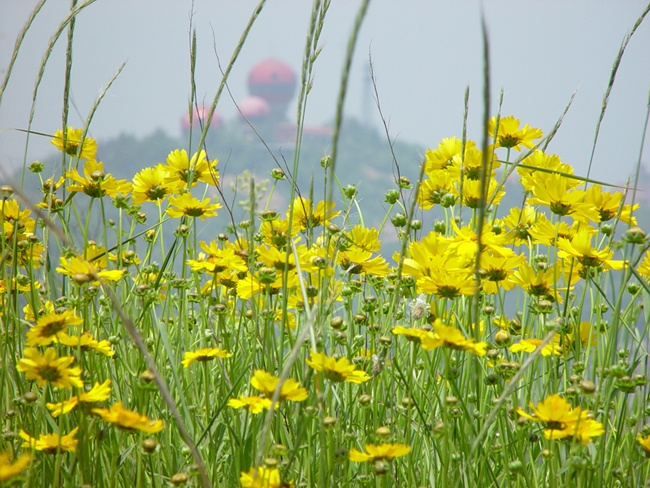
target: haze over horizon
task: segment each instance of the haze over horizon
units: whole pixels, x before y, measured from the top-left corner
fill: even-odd
[[[586,172],[599,113],[613,63],[624,38],[644,10],[646,2],[560,1],[431,2],[375,0],[371,4],[357,43],[345,113],[380,127],[374,100],[368,113],[367,73],[369,54],[373,62],[382,109],[390,124],[391,136],[433,148],[442,138],[461,134],[465,88],[470,87],[469,138],[480,139],[479,127],[482,114],[482,78],[481,9],[485,14],[491,58],[492,111],[496,114],[499,92],[504,89],[503,115],[513,114],[523,122],[549,132],[576,90],[575,101],[549,150],[576,167],[578,174]],[[72,75],[72,98],[78,113],[70,113],[69,124],[81,127],[96,97],[123,62],[127,64],[97,110],[89,132],[100,143],[125,132],[142,138],[160,128],[172,136],[180,135],[180,119],[187,111],[190,88],[190,42],[192,29],[197,29],[197,92],[199,101],[211,102],[221,78],[215,54],[225,66],[257,2],[154,0],[99,2],[80,13],[75,26]],[[632,38],[623,57],[610,98],[594,160],[592,178],[618,182],[634,171],[639,155],[650,86],[650,64],[646,53],[650,42],[650,27],[646,18]],[[48,41],[70,7],[68,2],[48,1],[26,36],[0,107],[0,165],[3,170],[19,167],[24,160],[25,134],[11,129],[26,128],[37,72]],[[288,63],[299,72],[312,3],[298,0],[269,0],[256,22],[228,81],[237,102],[247,96],[246,78],[250,69],[262,59],[276,58]],[[345,49],[360,1],[332,2],[320,42],[323,49],[314,70],[314,83],[307,107],[307,124],[325,124],[333,119]],[[56,44],[38,91],[33,130],[50,134],[61,125],[65,32]],[[37,1],[0,0],[0,75],[4,77],[17,35]],[[31,136],[26,159],[28,163],[52,153],[48,137]],[[236,115],[235,105],[224,93],[217,108],[227,119]],[[295,99],[289,109],[295,114]]]

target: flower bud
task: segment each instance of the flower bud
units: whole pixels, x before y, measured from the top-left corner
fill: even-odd
[[[634,244],[643,244],[646,239],[646,234],[641,228],[637,227],[632,227],[625,232],[623,236],[623,240],[629,243]]]
[[[390,204],[392,205],[396,203],[399,199],[400,195],[397,189],[390,189],[385,195],[385,202]]]
[[[271,172],[272,179],[273,178],[277,180],[283,180],[287,177],[286,176],[283,170],[279,168],[274,168]]]
[[[143,440],[142,445],[143,450],[147,453],[153,453],[156,449],[158,445],[157,441],[155,439],[151,438],[147,438]]]

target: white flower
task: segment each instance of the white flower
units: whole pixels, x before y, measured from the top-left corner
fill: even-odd
[[[424,294],[420,294],[416,300],[412,300],[409,304],[410,311],[412,319],[417,320],[421,318],[430,311],[430,305],[426,302]]]

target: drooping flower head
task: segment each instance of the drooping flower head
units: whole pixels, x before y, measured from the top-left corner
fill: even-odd
[[[231,357],[231,353],[222,349],[218,348],[204,348],[194,351],[189,351],[185,352],[183,361],[181,362],[184,367],[187,368],[195,361],[204,362],[212,360],[216,358],[227,358]]]
[[[264,393],[268,398],[272,397],[280,381],[279,378],[263,370],[256,370],[253,377],[250,382],[254,388]],[[308,396],[308,392],[305,388],[301,387],[298,381],[288,378],[282,385],[280,392],[280,400],[301,401],[306,400]]]
[[[423,337],[430,336],[434,334],[430,331],[419,328],[414,328],[416,327],[409,328],[399,325],[394,327],[391,332],[395,335],[402,335],[409,341],[421,344]]]
[[[259,467],[257,468],[252,468],[247,472],[241,472],[240,481],[242,487],[247,488],[294,488],[293,480],[288,482],[282,480],[280,472],[277,468],[271,468]]]
[[[117,281],[123,277],[127,272],[127,270],[100,270],[94,265],[80,257],[73,256],[72,258],[60,257],[60,266],[55,270],[59,273],[68,276],[78,284],[83,284],[91,282],[96,285],[100,282],[113,281]]]
[[[440,319],[437,319],[433,325],[434,332],[432,335],[422,336],[421,343],[423,349],[429,351],[438,347],[442,346],[457,350],[464,350],[479,356],[485,356],[487,348],[487,343],[483,342],[476,342],[471,338],[466,338],[461,331],[452,326],[445,326]]]
[[[110,357],[114,356],[115,352],[110,341],[104,340],[99,341],[92,336],[89,332],[83,332],[80,336],[72,335],[67,335],[59,337],[59,343],[74,349],[78,349],[82,352],[93,350],[105,355],[105,356]]]
[[[585,227],[580,229],[575,236],[570,239],[560,238],[557,246],[561,249],[558,253],[558,257],[565,259],[575,258],[583,267],[591,267],[620,270],[624,267],[625,263],[621,260],[612,260],[614,253],[607,245],[599,250],[591,247],[592,235],[589,228]]]
[[[105,174],[102,162],[98,162],[93,159],[89,159],[84,163],[83,176],[80,175],[77,170],[66,172],[66,177],[75,182],[67,187],[68,191],[73,193],[78,192],[83,193],[93,198],[101,198],[107,195],[111,197],[116,197],[118,193],[127,194],[131,191],[131,184],[125,180],[117,180],[110,174]]]
[[[543,340],[535,338],[521,338],[518,343],[512,344],[509,348],[509,350],[514,353],[521,352],[531,353],[541,346]],[[561,340],[560,334],[554,334],[552,340],[543,347],[541,351],[541,356],[562,355],[563,350],[560,344]]]
[[[107,400],[110,394],[111,388],[110,386],[111,380],[109,379],[101,384],[96,382],[92,389],[86,392],[83,392],[63,402],[57,403],[46,403],[46,408],[50,411],[52,416],[56,418],[61,415],[65,415],[73,410],[79,405],[87,405],[100,402]]]
[[[272,403],[270,398],[265,398],[258,396],[241,396],[237,398],[232,398],[228,401],[227,405],[234,409],[244,408],[254,414],[260,413],[264,410],[270,409]]]
[[[359,384],[366,382],[372,378],[364,371],[355,369],[348,359],[344,357],[337,359],[328,356],[323,353],[318,353],[312,350],[310,359],[306,359],[307,364],[315,370],[324,373],[327,379],[334,382],[347,382]]]
[[[117,402],[110,407],[110,409],[104,408],[95,408],[91,411],[98,415],[104,420],[114,425],[119,428],[126,430],[138,430],[147,433],[156,433],[164,430],[164,424],[162,420],[152,420],[145,416],[124,408],[122,402]]]
[[[368,444],[364,446],[365,453],[354,448],[350,449],[349,454],[350,461],[357,462],[373,462],[379,460],[385,460],[389,461],[395,458],[403,456],[407,454],[411,451],[411,446],[400,444],[395,444],[385,443],[380,445]]]
[[[574,188],[581,181],[574,178],[570,178],[553,172],[549,173],[537,171],[530,178],[532,189],[533,197],[528,200],[529,203],[547,206],[552,213],[561,216],[570,216],[574,219],[584,223],[600,221],[600,215],[597,208],[593,203],[586,200],[586,191]]]
[[[42,451],[48,454],[55,454],[59,449],[62,451],[75,451],[78,441],[75,436],[79,428],[77,427],[69,433],[62,436],[58,433],[46,434],[40,434],[38,438],[32,437],[23,430],[21,428],[19,435],[24,441],[21,447],[27,447],[35,450]]]
[[[603,191],[601,185],[595,184],[587,189],[585,197],[586,201],[594,204],[599,214],[600,219],[596,222],[605,222],[617,217],[623,222],[633,226],[637,225],[637,220],[631,213],[639,208],[639,204],[623,204],[625,196],[622,192],[615,192]]]
[[[0,454],[0,483],[7,481],[17,476],[27,469],[30,463],[31,457],[28,453],[24,453],[12,463],[9,451],[2,451]]]

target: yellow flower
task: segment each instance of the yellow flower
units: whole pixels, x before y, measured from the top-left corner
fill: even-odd
[[[537,128],[532,128],[527,124],[521,129],[519,129],[520,121],[513,116],[499,117],[497,130],[497,117],[493,117],[488,124],[488,133],[495,141],[495,145],[498,147],[512,148],[516,150],[520,150],[522,145],[528,148],[532,148],[535,145],[534,140],[543,137],[543,132]]]
[[[457,258],[465,258],[473,266],[474,261],[478,248],[478,237],[471,226],[458,227],[454,220],[451,220],[452,229],[456,235],[449,243],[447,247],[447,252],[452,254]],[[484,252],[488,251],[497,256],[503,257],[514,256],[515,252],[510,248],[505,246],[505,235],[501,234],[495,234],[491,226],[485,226],[482,232],[481,239],[481,244],[484,248]]]
[[[391,332],[395,335],[403,335],[407,340],[418,343],[421,343],[423,337],[431,336],[432,332],[423,329],[417,328],[407,328],[400,325],[393,328]]]
[[[3,263],[10,266],[16,263],[20,266],[24,267],[35,268],[39,267],[43,264],[41,257],[44,251],[43,245],[35,238],[34,233],[36,223],[34,219],[30,217],[31,210],[21,210],[18,202],[13,199],[0,199],[0,222],[2,225],[0,233],[0,244],[4,244],[4,249],[13,251],[3,253]]]
[[[181,362],[184,367],[187,368],[195,361],[205,362],[217,358],[227,358],[231,357],[231,353],[225,350],[218,348],[204,348],[194,351],[189,351],[185,352],[183,361]]]
[[[567,340],[572,341],[576,344],[579,340],[582,347],[595,346],[597,343],[597,337],[598,333],[594,329],[592,323],[588,321],[583,321],[575,328],[577,333],[573,334],[567,334]]]
[[[497,294],[499,288],[506,290],[511,290],[515,285],[511,278],[516,268],[522,264],[525,260],[525,255],[502,257],[494,256],[490,253],[481,253],[479,275],[482,280],[483,291],[487,294]]]
[[[640,433],[637,437],[637,440],[644,451],[646,456],[646,457],[650,457],[650,435],[643,437]]]
[[[430,335],[423,336],[421,340],[422,348],[427,351],[441,346],[448,347],[452,349],[468,351],[479,356],[485,356],[488,343],[482,342],[476,342],[471,338],[465,338],[463,334],[457,329],[451,326],[444,325],[440,319],[437,319],[433,325],[434,333]]]
[[[246,272],[248,269],[244,260],[237,252],[234,246],[230,245],[226,245],[223,249],[218,247],[218,245],[215,241],[208,243],[201,241],[199,245],[207,255],[201,254],[198,260],[188,260],[187,263],[193,271],[203,271],[212,274],[221,273],[228,270],[242,272]]]
[[[350,363],[348,359],[344,357],[337,359],[328,356],[323,353],[318,353],[311,350],[311,358],[306,360],[307,364],[315,370],[320,372],[324,372],[326,378],[334,382],[347,382],[359,384],[364,383],[372,378],[364,371],[358,370]]]
[[[604,434],[604,427],[602,423],[585,416],[585,411],[575,423],[568,423],[565,428],[560,430],[556,429],[545,429],[543,433],[546,439],[555,439],[572,438],[576,439],[584,445],[586,445],[592,442],[593,438]]]
[[[581,228],[574,237],[570,239],[560,238],[557,246],[561,249],[558,253],[558,257],[565,259],[576,258],[579,263],[585,267],[602,267],[605,269],[613,269],[618,270],[623,269],[625,263],[621,260],[615,260],[611,259],[615,253],[609,247],[605,246],[602,250],[598,251],[591,247],[592,235],[588,228]]]
[[[509,348],[512,353],[521,352],[525,352],[530,353],[535,351],[540,346],[543,341],[540,339],[532,338],[522,339],[517,343],[512,344]],[[554,334],[553,339],[542,348],[541,355],[544,356],[558,355],[562,354],[562,348],[560,345],[560,334]]]
[[[574,171],[570,165],[562,163],[559,156],[551,154],[547,154],[540,150],[535,150],[534,153],[526,157],[517,167],[517,171],[521,178],[522,187],[527,191],[531,191],[535,183],[534,175],[540,172],[549,172],[562,173],[565,175],[573,175]],[[571,189],[581,184],[579,179],[568,179],[567,183]],[[540,170],[535,169],[540,167]]]
[[[112,348],[111,342],[107,340],[97,341],[89,332],[85,332],[78,336],[63,336],[58,339],[60,343],[72,348],[79,348],[83,351],[94,350],[103,354],[106,356],[111,357],[116,353]]]
[[[437,171],[445,169],[452,164],[452,159],[456,156],[461,154],[463,142],[460,138],[453,137],[443,139],[435,150],[429,149],[425,150],[424,169],[425,173],[429,175]],[[468,139],[465,143],[465,149],[476,149],[476,143]]]
[[[169,179],[169,173],[162,164],[155,167],[151,167],[145,168],[136,174],[133,179],[133,183],[132,200],[135,205],[141,205],[143,202],[148,201],[160,205],[163,199],[169,195],[177,192],[179,188],[177,181]]]
[[[100,282],[113,281],[117,281],[123,277],[127,272],[126,270],[100,270],[88,261],[85,260],[80,257],[70,257],[72,258],[60,257],[60,266],[55,270],[59,273],[68,276],[79,284],[91,282],[96,286]]]
[[[429,210],[436,204],[440,205],[444,203],[446,207],[456,203],[458,191],[455,184],[458,179],[448,171],[435,171],[424,180],[420,186],[417,197],[417,201],[423,210]]]
[[[521,244],[527,245],[531,237],[529,230],[537,219],[537,212],[534,207],[527,205],[522,208],[516,207],[511,208],[509,214],[501,220],[501,224],[507,229],[506,236],[506,242],[518,245]]]
[[[288,219],[277,219],[273,220],[264,220],[261,224],[260,229],[260,233],[263,237],[263,243],[281,250],[286,248],[290,238],[293,239],[301,230],[300,226],[295,221],[290,228]]]
[[[558,293],[573,289],[573,285],[579,278],[577,270],[562,264],[566,261],[559,261],[558,263],[545,269],[538,270],[527,263],[523,263],[512,275],[510,279],[514,284],[522,288],[529,294],[533,296],[554,301],[562,302],[562,296]],[[568,283],[568,286],[558,286],[561,282]]]
[[[77,183],[66,187],[71,193],[80,192],[85,194],[93,198],[101,198],[106,195],[112,197],[116,197],[118,193],[127,194],[131,191],[131,183],[124,180],[117,180],[110,174],[105,174],[102,162],[98,162],[92,159],[88,159],[84,165],[84,174],[83,178],[76,169],[66,173],[65,176]]]
[[[10,452],[4,451],[0,453],[0,482],[7,481],[25,471],[29,465],[31,457],[28,453],[24,453],[12,463],[10,460]]]
[[[240,479],[241,486],[245,488],[293,488],[294,484],[293,481],[286,482],[282,480],[279,470],[276,468],[269,468],[259,467],[257,468],[252,468],[247,472],[241,472]]]
[[[35,450],[42,451],[48,454],[55,454],[59,449],[62,451],[75,451],[78,442],[75,436],[79,428],[77,427],[68,434],[63,436],[57,433],[47,434],[41,434],[38,439],[32,437],[23,430],[21,428],[19,435],[25,441],[22,445],[22,447],[28,447]]]
[[[481,195],[482,193],[480,180],[468,180],[463,181],[462,190],[462,202],[466,207],[474,209],[478,208],[481,204]],[[499,184],[494,178],[490,178],[485,189],[487,193],[484,195],[486,206],[498,205],[505,194],[505,192]]]
[[[87,137],[82,140],[84,130],[82,128],[74,129],[70,127],[67,127],[64,134],[62,130],[56,130],[53,138],[50,142],[58,149],[72,156],[77,156],[81,159],[94,159],[97,149],[97,144],[95,140]]]
[[[250,382],[254,388],[264,393],[268,398],[272,397],[280,381],[279,378],[263,370],[256,370],[253,377]],[[305,388],[301,387],[298,381],[289,378],[282,384],[279,400],[302,401],[307,400],[308,393]]]
[[[379,238],[379,231],[374,228],[368,228],[358,225],[353,227],[350,231],[344,234],[348,240],[350,245],[369,252],[379,252],[381,248],[381,244]]]
[[[520,408],[516,410],[518,414],[534,422],[540,422],[545,424],[544,437],[550,439],[575,438],[585,445],[591,442],[592,438],[604,434],[604,428],[601,423],[590,418],[589,412],[578,407],[572,408],[570,404],[558,394],[554,394],[539,402],[536,407],[531,401],[530,405],[534,413],[530,415]]]
[[[112,380],[108,379],[102,383],[96,382],[92,389],[86,392],[80,393],[78,397],[80,402],[87,403],[94,403],[103,401],[107,400],[110,394],[111,389],[110,385]]]
[[[448,266],[440,265],[441,259],[446,259],[445,252],[449,246],[450,240],[443,236],[435,232],[431,232],[419,241],[410,242],[409,247],[409,257],[404,258],[396,252],[392,258],[397,262],[403,259],[403,272],[416,278],[433,275],[431,270],[435,268],[434,274],[438,268]],[[463,267],[468,263],[458,263],[459,266]]]
[[[19,275],[19,276],[12,278],[8,283],[3,280],[0,280],[0,295],[8,293],[12,293],[27,294],[32,292],[32,291],[40,289],[42,285],[39,281],[32,281],[24,276]]]
[[[237,409],[241,408],[245,408],[254,414],[260,413],[266,409],[270,409],[272,403],[270,398],[265,398],[258,396],[240,396],[237,398],[232,398],[228,401],[227,405],[232,408]]]
[[[164,430],[164,424],[162,420],[151,420],[145,416],[124,408],[122,402],[117,402],[108,409],[104,408],[93,408],[92,412],[98,414],[104,420],[115,425],[117,427],[126,430],[138,430],[147,433],[156,433]]]
[[[536,221],[529,229],[529,233],[532,239],[533,244],[541,244],[547,246],[557,246],[558,238],[571,238],[582,228],[588,229],[590,233],[595,235],[598,231],[578,221],[573,222],[571,226],[564,220],[553,224],[542,212],[538,212]]]
[[[338,261],[344,271],[350,274],[363,274],[381,276],[385,276],[390,272],[388,264],[384,258],[379,255],[372,257],[372,253],[359,248],[353,248],[339,253],[338,257]]]
[[[108,399],[111,390],[110,386],[111,380],[109,379],[101,384],[96,382],[93,388],[86,392],[81,393],[77,396],[74,396],[64,402],[58,403],[46,403],[47,408],[55,418],[68,413],[81,403],[84,404],[96,403],[104,401]]]
[[[2,222],[3,236],[7,244],[11,243],[15,232],[21,235],[31,235],[34,233],[36,221],[30,217],[32,211],[27,209],[21,210],[19,202],[14,199],[2,199],[0,202],[0,221]]]
[[[108,259],[112,261],[118,263],[118,267],[125,266],[136,266],[142,263],[135,251],[131,249],[127,249],[122,251],[120,256],[110,253],[108,255]]]
[[[33,322],[37,320],[37,318],[43,315],[54,313],[54,304],[51,300],[46,300],[37,310],[35,315],[32,305],[28,303],[23,307],[24,319],[27,321]]]
[[[190,181],[192,186],[196,186],[199,181],[216,186],[218,183],[218,172],[215,167],[219,160],[208,161],[204,150],[194,154],[190,160],[186,151],[177,149],[169,153],[166,159],[167,167],[163,166],[168,172],[167,181],[176,185],[182,189],[187,188]]]
[[[563,398],[558,394],[552,394],[535,406],[531,401],[530,406],[533,411],[532,415],[527,413],[521,408],[516,409],[518,414],[532,421],[545,423],[547,428],[553,430],[553,429],[560,430],[564,429],[566,425],[576,423],[584,412],[579,407],[575,409]]]
[[[598,222],[600,218],[598,211],[593,203],[586,201],[585,196],[585,191],[573,188],[577,180],[566,177],[556,173],[549,173],[537,172],[531,177],[532,183],[532,190],[534,197],[528,199],[528,203],[548,206],[552,213],[561,216],[570,216],[576,220],[585,223],[589,221]]]
[[[279,272],[283,272],[286,266],[289,271],[294,270],[296,266],[295,262],[295,258],[293,254],[289,254],[288,259],[285,251],[282,251],[274,247],[268,247],[264,245],[256,245],[254,251],[258,262],[267,267],[273,268]]]
[[[631,215],[633,211],[639,208],[639,203],[633,205],[627,204],[623,204],[624,196],[623,192],[613,192],[603,191],[600,185],[594,184],[586,190],[585,200],[593,204],[599,212],[600,219],[595,222],[605,222],[617,217],[623,222],[632,226],[637,226],[637,219]]]
[[[483,152],[474,146],[466,146],[464,156],[459,153],[453,156],[451,166],[447,168],[447,172],[456,180],[456,186],[459,186],[462,179],[463,183],[467,181],[476,181],[481,179],[483,172]],[[489,155],[487,159],[488,171],[486,174],[490,179],[494,179],[496,175],[495,169],[500,167],[500,163],[493,151],[493,147],[489,147]]]
[[[38,346],[44,346],[48,345],[52,342],[58,342],[59,338],[66,335],[67,327],[71,325],[79,325],[83,323],[83,319],[76,316],[72,310],[67,310],[61,313],[50,312],[38,318],[36,325],[30,328],[26,335],[27,341],[27,345],[31,347]]]
[[[377,460],[387,460],[389,461],[395,458],[403,456],[407,454],[411,451],[411,447],[403,444],[393,444],[385,443],[380,445],[366,444],[364,448],[366,452],[362,452],[354,448],[350,449],[349,454],[350,461],[357,462],[373,462]]]
[[[643,277],[647,279],[650,279],[650,251],[646,251],[643,261],[640,263],[637,269],[638,273]]]
[[[170,197],[169,202],[170,206],[167,210],[167,214],[173,218],[179,218],[184,216],[192,218],[200,217],[203,221],[208,217],[217,216],[217,210],[222,206],[218,203],[210,204],[210,198],[199,200],[188,193],[185,193],[177,197]]]
[[[51,415],[55,418],[61,415],[65,415],[74,410],[79,403],[79,400],[77,396],[74,396],[69,399],[59,403],[46,403],[46,408],[50,411]]]
[[[292,204],[293,214],[293,221],[299,224],[301,230],[304,230],[326,224],[332,219],[340,214],[340,211],[334,211],[335,203],[331,202],[319,201],[315,209],[310,199],[297,197]],[[287,219],[290,215],[290,209],[287,212]]]
[[[19,372],[24,372],[27,380],[36,380],[38,385],[42,387],[46,383],[51,383],[54,387],[71,389],[73,386],[79,388],[83,388],[83,383],[80,377],[81,373],[81,369],[77,367],[69,367],[76,359],[70,356],[57,357],[56,350],[48,347],[43,355],[37,348],[28,348],[24,350],[24,357],[18,361],[16,368]]]

